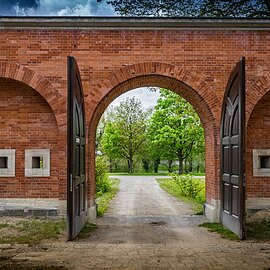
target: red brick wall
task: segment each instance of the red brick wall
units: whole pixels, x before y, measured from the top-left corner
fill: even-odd
[[[39,74],[46,82],[39,83],[40,77],[35,83],[38,90],[52,106],[61,134],[60,150],[62,166],[60,176],[60,197],[65,198],[65,174],[64,165],[66,161],[65,157],[66,81],[66,55],[72,55],[76,57],[81,73],[86,98],[86,105],[87,121],[89,125],[89,145],[93,146],[95,127],[100,114],[109,101],[130,89],[133,85],[125,86],[126,81],[130,82],[134,77],[137,86],[145,85],[149,75],[162,76],[161,80],[156,78],[155,82],[159,86],[164,84],[172,88],[179,86],[179,81],[183,82],[184,88],[179,89],[179,93],[189,96],[189,100],[195,107],[204,103],[204,112],[199,113],[206,131],[209,135],[207,139],[207,199],[219,198],[219,130],[222,99],[227,80],[232,69],[241,56],[246,56],[247,116],[248,118],[257,102],[269,88],[265,87],[269,81],[270,35],[269,31],[211,30],[151,30],[101,30],[85,29],[61,30],[29,29],[7,30],[1,29],[0,34],[0,77],[1,75],[1,63],[15,63],[30,70],[27,75],[22,75],[22,80],[33,86],[33,78]],[[91,147],[89,165],[89,189],[93,201],[94,185],[94,173],[93,149]],[[4,68],[2,74],[10,73],[8,68]],[[56,92],[49,92],[52,85]],[[18,72],[13,72],[15,77]],[[54,98],[57,94],[60,98]]]
[[[58,147],[58,130],[53,112],[45,100],[34,90],[28,86],[19,82],[13,80],[0,78],[0,149],[16,149],[16,177],[0,178],[0,198],[16,197],[17,198],[58,198]],[[51,161],[51,177],[25,177],[25,149],[50,149]]]
[[[270,91],[258,102],[249,120],[247,128],[247,152],[246,156],[247,160],[246,164],[247,182],[247,197],[270,197],[270,177],[253,177],[253,166],[252,149],[270,149]]]

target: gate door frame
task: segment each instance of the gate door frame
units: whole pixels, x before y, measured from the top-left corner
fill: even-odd
[[[220,177],[221,193],[221,222],[224,226],[232,231],[239,236],[240,239],[244,239],[245,235],[245,59],[243,56],[233,70],[227,84],[223,100],[220,135],[221,143]]]
[[[67,79],[68,84],[67,87],[68,92],[67,113],[67,240],[73,240],[85,225],[86,221],[86,168],[85,164],[86,160],[86,134],[85,119],[84,98],[82,84],[78,66],[74,57],[68,56],[67,61],[68,78]]]

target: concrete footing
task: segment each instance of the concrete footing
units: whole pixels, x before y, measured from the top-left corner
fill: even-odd
[[[50,199],[46,198],[30,198],[32,199],[26,198],[0,198],[0,216],[34,217],[57,218],[65,218],[66,214],[66,201],[61,201],[57,199],[53,198]]]
[[[220,220],[220,200],[216,200],[212,199],[211,202],[212,203],[205,203],[204,206],[204,214],[209,221],[212,222],[219,222]]]
[[[97,220],[97,206],[98,205],[95,204],[91,205],[88,209],[87,217],[87,221],[90,223],[96,224]]]

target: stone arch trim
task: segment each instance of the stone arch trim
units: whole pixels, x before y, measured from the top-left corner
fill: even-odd
[[[53,112],[59,129],[66,124],[65,118],[61,117],[61,113],[65,113],[63,106],[66,102],[62,95],[50,82],[50,81],[45,78],[40,74],[35,71],[21,65],[14,63],[0,62],[0,77],[5,78],[12,79],[23,83],[29,86],[39,93],[47,102],[51,108]]]
[[[263,97],[264,95],[270,91],[270,70],[267,71],[263,73],[265,74],[259,78],[258,78],[252,83],[251,84],[249,91],[247,91],[246,96],[247,94],[246,103],[246,126],[247,126],[252,113],[254,110],[256,106]]]

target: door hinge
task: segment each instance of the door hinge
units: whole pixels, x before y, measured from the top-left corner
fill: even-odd
[[[73,190],[73,175],[71,172],[70,177],[70,192],[74,191]]]
[[[243,187],[246,187],[246,174],[244,172],[243,177]]]

